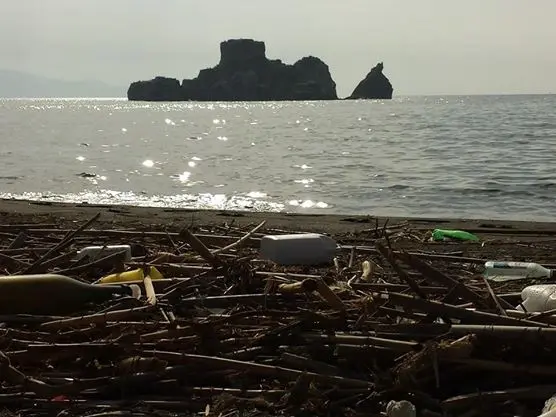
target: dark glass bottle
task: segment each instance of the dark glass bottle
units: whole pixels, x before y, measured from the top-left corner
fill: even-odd
[[[37,274],[35,275],[19,275],[0,277],[0,314],[6,315],[11,314],[31,314],[54,315],[68,314],[86,310],[90,302],[99,304],[118,296],[131,296],[137,298],[142,294],[138,285],[91,285],[66,276],[54,274]]]

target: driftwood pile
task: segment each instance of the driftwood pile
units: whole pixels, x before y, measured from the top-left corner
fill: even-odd
[[[89,282],[115,271],[154,265],[166,279],[144,281],[145,300],[123,299],[105,305],[85,306],[82,313],[71,317],[18,315],[0,316],[0,416],[65,416],[284,415],[383,416],[389,401],[409,400],[422,416],[537,416],[546,400],[556,392],[556,317],[551,312],[531,314],[516,311],[520,293],[503,293],[483,279],[480,272],[482,260],[443,250],[443,254],[402,249],[411,240],[418,249],[420,238],[403,224],[369,231],[359,245],[355,236],[345,240],[334,264],[317,268],[281,267],[257,258],[258,240],[263,233],[286,233],[282,230],[265,229],[263,224],[247,231],[231,226],[187,229],[175,233],[93,229],[95,218],[75,230],[60,230],[54,225],[1,225],[0,274],[55,272]],[[116,254],[88,264],[75,263],[75,252],[86,245],[133,243],[134,262],[123,265]]]

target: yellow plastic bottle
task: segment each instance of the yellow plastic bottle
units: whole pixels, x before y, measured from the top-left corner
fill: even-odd
[[[143,281],[145,277],[144,273],[142,268],[138,268],[133,270],[119,273],[111,274],[102,278],[96,282],[99,284],[108,284],[125,282],[134,281]],[[163,279],[163,277],[156,267],[150,266],[148,275],[152,280],[156,280]]]

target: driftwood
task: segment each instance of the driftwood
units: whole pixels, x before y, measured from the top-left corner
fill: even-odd
[[[511,285],[486,281],[481,274],[481,263],[495,256],[513,260],[518,252],[497,253],[504,243],[484,247],[479,243],[422,243],[422,231],[411,230],[408,223],[378,225],[364,232],[364,237],[337,235],[341,245],[335,264],[306,267],[283,267],[258,259],[257,248],[264,233],[290,233],[265,227],[265,222],[244,229],[233,225],[190,226],[177,231],[110,230],[93,228],[96,216],[75,230],[58,228],[55,224],[0,224],[0,268],[8,275],[27,271],[64,274],[90,284],[111,273],[143,267],[145,280],[125,283],[141,287],[142,299],[116,299],[100,305],[88,305],[71,315],[0,315],[0,412],[30,416],[57,415],[68,409],[75,416],[168,416],[173,414],[217,416],[254,415],[383,415],[389,401],[410,400],[423,416],[507,416],[540,414],[544,401],[555,393],[556,368],[550,364],[556,351],[556,311],[529,314],[516,309],[521,290],[528,282]],[[133,243],[133,260],[123,265],[122,254],[112,254],[91,262],[76,261],[76,252],[85,245],[103,245]],[[153,279],[147,272],[154,265],[165,278]],[[550,266],[556,259],[545,255],[540,262]],[[556,254],[556,247],[541,253]]]

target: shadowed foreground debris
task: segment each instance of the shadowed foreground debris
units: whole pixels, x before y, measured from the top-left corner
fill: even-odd
[[[257,258],[258,239],[265,233],[287,233],[254,224],[246,229],[227,224],[157,232],[95,228],[96,217],[73,229],[61,229],[55,224],[0,224],[0,268],[2,274],[59,273],[91,283],[108,274],[154,264],[166,279],[139,281],[144,297],[140,300],[126,298],[102,305],[83,306],[83,311],[72,316],[0,315],[0,414],[30,416],[168,416],[202,414],[209,416],[294,415],[381,416],[390,401],[410,401],[422,416],[536,416],[556,390],[556,366],[551,365],[556,351],[556,317],[548,313],[525,314],[515,310],[521,289],[532,282],[488,283],[481,276],[481,263],[490,258],[537,261],[549,266],[555,257],[555,238],[529,235],[494,234],[476,243],[424,242],[427,231],[411,229],[407,223],[378,225],[358,233],[333,236],[343,245],[334,264],[320,267],[281,267]],[[124,265],[117,253],[89,263],[76,261],[75,252],[86,245],[133,244],[133,261]]]

